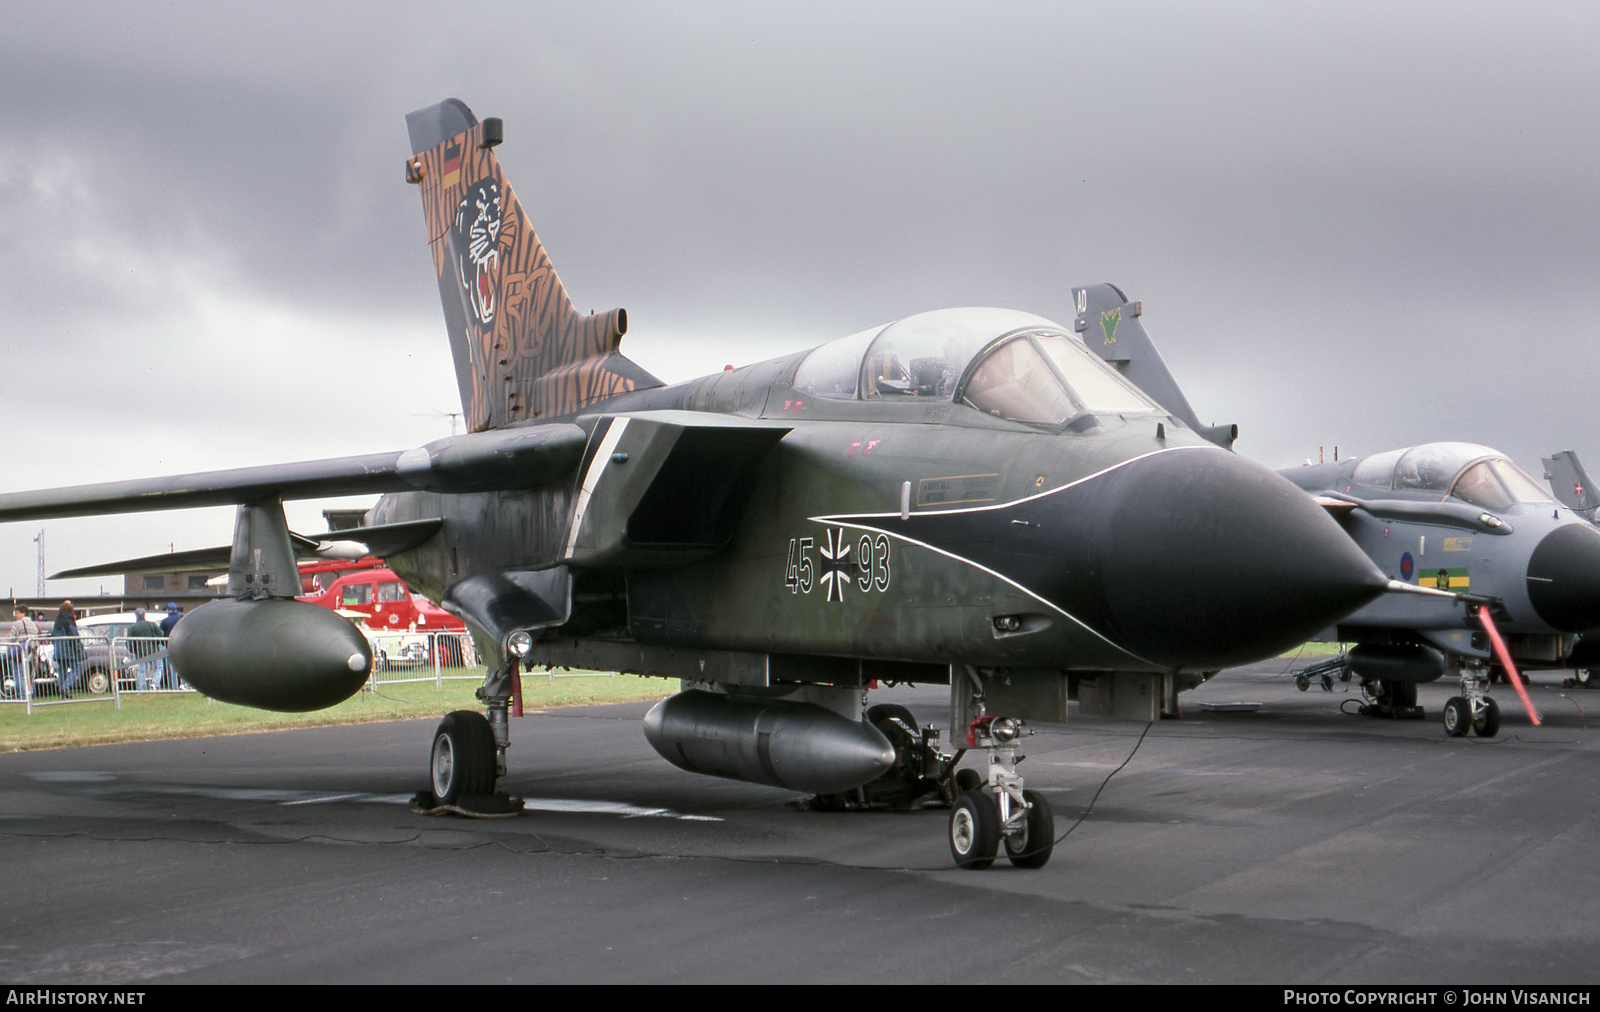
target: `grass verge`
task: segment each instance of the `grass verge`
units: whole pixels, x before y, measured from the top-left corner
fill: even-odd
[[[1310,658],[1322,656],[1335,656],[1345,651],[1347,644],[1332,642],[1309,642],[1286,652],[1278,656],[1285,658],[1303,657]]]
[[[438,717],[455,709],[480,709],[473,692],[482,682],[482,668],[469,677],[447,680],[440,689],[431,682],[384,684],[367,688],[346,701],[328,709],[302,714],[278,713],[211,701],[196,694],[142,696],[124,695],[121,709],[114,709],[108,700],[37,707],[31,716],[21,703],[0,703],[0,752],[173,738],[180,738],[381,721]],[[678,690],[676,680],[627,675],[552,678],[536,672],[523,677],[524,708],[530,710],[564,706],[660,699]],[[1341,643],[1310,643],[1280,656],[1311,658],[1340,653]]]
[[[197,694],[123,696],[121,709],[114,708],[109,700],[36,707],[30,716],[22,703],[0,703],[0,751],[15,751],[159,739],[179,738],[442,716],[452,710],[481,708],[473,693],[482,683],[481,676],[446,681],[441,689],[430,682],[378,685],[328,709],[306,713],[278,713],[211,701]],[[523,676],[524,710],[578,705],[660,699],[678,690],[677,681],[628,675],[550,678],[538,673]]]

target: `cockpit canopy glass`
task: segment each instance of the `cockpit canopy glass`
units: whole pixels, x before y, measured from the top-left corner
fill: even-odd
[[[797,370],[794,383],[796,389],[821,397],[847,399],[855,399],[863,355],[873,339],[885,328],[880,326],[829,342],[816,348],[807,355]]]
[[[989,354],[976,369],[967,383],[963,401],[981,412],[1013,420],[1034,423],[1059,424],[1081,411],[1034,344],[1025,338],[1018,338],[1002,345]]]
[[[1553,502],[1548,493],[1532,478],[1499,452],[1483,445],[1457,442],[1440,442],[1392,451],[1363,459],[1356,467],[1352,476],[1356,482],[1395,489],[1437,492],[1441,498],[1452,496],[1486,509],[1503,510],[1517,503],[1546,504]]]
[[[1007,419],[1042,424],[1060,424],[1084,412],[1144,413],[1162,410],[1056,323],[1019,311],[975,308],[928,312],[823,345],[809,354],[796,371],[795,388],[824,397],[881,400],[958,398],[978,410]]]
[[[1050,321],[1020,311],[980,308],[938,310],[907,317],[884,328],[870,346],[864,359],[862,395],[866,399],[911,397],[949,399],[976,354],[1002,335],[1026,327],[1056,327]]]
[[[1020,334],[994,348],[974,369],[963,391],[962,400],[979,411],[1016,421],[1057,425],[1086,412],[1098,414],[1144,413],[1161,410],[1076,339],[1054,330],[1035,330]]]
[[[1554,501],[1529,475],[1504,457],[1478,461],[1463,471],[1454,484],[1451,494],[1470,503],[1494,510],[1503,510],[1515,503],[1549,504]]]

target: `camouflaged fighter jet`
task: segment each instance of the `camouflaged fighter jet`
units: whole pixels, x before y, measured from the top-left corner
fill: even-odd
[[[399,452],[0,496],[0,521],[236,503],[235,543],[192,554],[194,563],[228,557],[230,598],[199,608],[175,628],[170,657],[188,683],[221,700],[288,711],[326,706],[357,691],[372,664],[365,638],[337,613],[297,600],[296,560],[357,542],[468,624],[488,665],[481,712],[452,712],[435,731],[421,809],[485,814],[516,807],[494,789],[505,773],[511,715],[520,712],[519,672],[534,666],[578,666],[682,679],[683,689],[650,711],[644,733],[665,759],[687,770],[787,788],[840,808],[943,799],[951,805],[950,846],[959,865],[988,866],[1003,842],[1012,864],[1040,867],[1055,844],[1050,809],[1015,771],[1025,719],[1063,720],[1074,689],[1085,708],[1127,713],[1227,666],[1276,655],[1376,597],[1387,582],[1324,512],[1280,476],[1209,444],[1094,356],[1069,329],[1023,311],[967,308],[919,314],[799,353],[668,387],[618,353],[625,312],[579,313],[571,303],[495,156],[503,127],[453,100],[410,114],[406,179],[419,188],[469,433]],[[950,684],[953,734],[990,754],[986,775],[963,769],[902,706],[865,704],[875,681]],[[282,499],[383,492],[362,528],[304,537],[286,530]]]
[[[1331,512],[1351,538],[1389,578],[1432,594],[1386,594],[1313,638],[1355,644],[1345,655],[1298,673],[1297,684],[1304,690],[1317,678],[1328,688],[1332,677],[1359,676],[1367,701],[1361,712],[1374,716],[1424,716],[1417,704],[1417,685],[1452,673],[1460,678],[1463,693],[1447,701],[1443,717],[1448,734],[1493,737],[1501,725],[1499,705],[1485,693],[1490,680],[1503,675],[1515,685],[1533,721],[1539,722],[1521,689],[1518,668],[1548,668],[1585,661],[1579,635],[1600,629],[1600,532],[1573,510],[1559,505],[1525,472],[1498,451],[1473,443],[1439,442],[1279,472]],[[1074,290],[1079,313],[1075,326],[1092,349],[1149,385],[1145,388],[1176,413],[1193,411],[1169,397],[1178,389],[1143,330],[1140,305],[1109,284]],[[1229,430],[1220,427],[1205,431],[1220,442]]]
[[[1544,476],[1557,500],[1592,523],[1600,516],[1600,498],[1574,450],[1560,450],[1541,460],[1544,468]],[[1581,640],[1565,660],[1572,669],[1570,684],[1586,688],[1600,688],[1600,637],[1590,636]]]

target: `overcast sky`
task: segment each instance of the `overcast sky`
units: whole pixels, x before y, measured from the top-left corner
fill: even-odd
[[[770,357],[926,309],[964,305],[1011,306],[1070,323],[1072,285],[1111,280],[1145,305],[1144,323],[1204,421],[1241,425],[1240,453],[1279,468],[1334,447],[1347,456],[1443,438],[1491,443],[1539,476],[1539,455],[1569,446],[1600,467],[1592,423],[1600,393],[1592,340],[1600,313],[1600,8],[1582,4],[1211,3],[399,4],[9,4],[0,10],[0,405],[7,431],[3,488],[20,489],[404,448],[447,434],[459,405],[415,189],[404,184],[405,113],[452,96],[506,123],[500,158],[577,305],[629,310],[624,352],[668,380]],[[228,509],[0,526],[0,588],[33,593],[36,533],[45,528],[49,570],[229,541],[233,513]],[[50,594],[120,590],[115,581],[52,581]],[[322,530],[316,503],[290,506],[291,528]]]

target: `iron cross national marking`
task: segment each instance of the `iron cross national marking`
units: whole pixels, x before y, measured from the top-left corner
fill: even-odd
[[[851,560],[852,544],[842,528],[829,528],[825,545],[818,547],[823,558],[820,581],[826,588],[826,601],[843,601],[843,586],[854,581],[850,571],[855,567]]]

